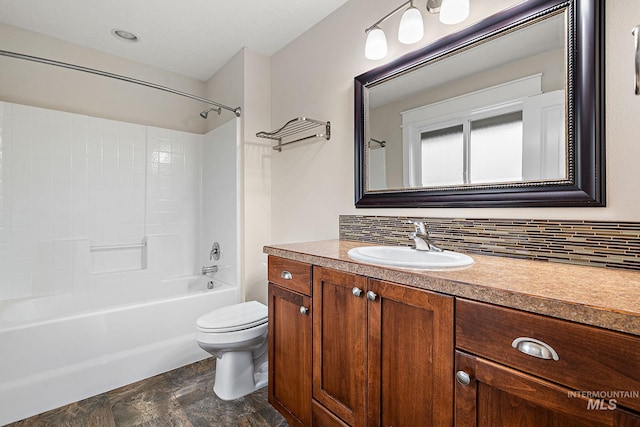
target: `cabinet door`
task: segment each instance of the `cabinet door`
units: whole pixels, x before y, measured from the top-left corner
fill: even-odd
[[[269,328],[268,335],[269,369],[268,394],[269,401],[287,420],[290,426],[311,426],[311,359],[312,333],[311,298],[292,292],[270,283],[268,292],[269,306]]]
[[[314,266],[313,275],[313,398],[352,427],[363,426],[365,422],[366,324],[366,301],[365,296],[367,281],[365,277]],[[362,292],[354,292],[354,287]]]
[[[321,405],[314,400],[312,403],[312,423],[313,427],[350,427]]]
[[[368,297],[368,426],[412,427],[417,425],[432,426],[453,425],[453,357],[454,301],[452,297],[392,283],[370,280]]]
[[[457,351],[456,356],[456,369],[458,373],[465,372],[469,377],[469,383],[457,382],[455,386],[455,426],[475,426],[480,427],[513,426],[599,427],[610,426],[621,427],[640,426],[640,415],[618,408],[615,400],[604,400],[588,399],[575,396],[572,390],[507,367]]]

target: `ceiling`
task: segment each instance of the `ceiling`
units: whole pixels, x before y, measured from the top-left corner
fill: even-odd
[[[244,46],[269,57],[344,4],[347,0],[156,0],[0,0],[0,22],[43,34],[55,38],[201,80],[206,81]],[[116,39],[111,33],[111,29],[120,29],[136,34],[141,41],[133,43]]]

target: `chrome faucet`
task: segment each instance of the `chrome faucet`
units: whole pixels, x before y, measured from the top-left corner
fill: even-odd
[[[415,225],[415,232],[410,233],[409,236],[410,239],[414,240],[415,244],[415,249],[421,251],[427,251],[442,252],[443,250],[431,243],[430,237],[428,232],[424,223],[420,221],[409,220],[408,223]]]
[[[202,275],[205,275],[210,273],[214,273],[218,271],[218,267],[217,265],[214,265],[210,266],[203,266],[202,269]]]

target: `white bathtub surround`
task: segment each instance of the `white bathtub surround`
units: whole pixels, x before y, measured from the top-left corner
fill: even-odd
[[[0,343],[0,425],[100,393],[208,356],[195,344],[194,320],[211,310],[239,301],[238,206],[233,202],[238,190],[236,119],[205,136],[8,103],[0,102]],[[222,245],[221,272],[205,278],[199,272],[215,239]],[[219,182],[206,179],[203,172],[212,166],[224,172]],[[213,292],[203,291],[211,278],[218,284]]]
[[[0,163],[1,176],[0,239],[0,299],[59,294],[76,292],[92,285],[92,275],[163,267],[169,275],[191,274],[200,243],[202,185],[201,180],[202,135],[155,128],[51,110],[0,102],[0,136],[2,140]],[[114,247],[142,243],[150,236],[178,235],[173,255],[155,265],[148,264],[142,249]],[[99,250],[106,246],[114,246],[113,250]]]
[[[241,200],[239,180],[240,163],[240,145],[238,124],[240,120],[232,120],[215,129],[204,136],[202,155],[202,214],[203,218],[201,244],[197,259],[201,263],[195,267],[218,265],[218,272],[213,276],[222,281],[228,283],[241,283],[240,276],[240,269],[234,267],[239,266],[240,254],[240,224],[239,217]],[[220,260],[210,260],[209,256],[213,242],[218,242],[220,246]]]

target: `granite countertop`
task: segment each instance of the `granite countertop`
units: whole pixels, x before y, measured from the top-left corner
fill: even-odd
[[[366,243],[349,241],[331,240],[322,241],[264,246],[265,254],[299,261],[443,293],[527,311],[640,336],[640,272],[614,269],[515,259],[505,257],[473,255],[475,265],[455,270],[437,271],[425,271],[376,266],[356,261],[348,257],[347,251],[354,247],[370,245]]]

